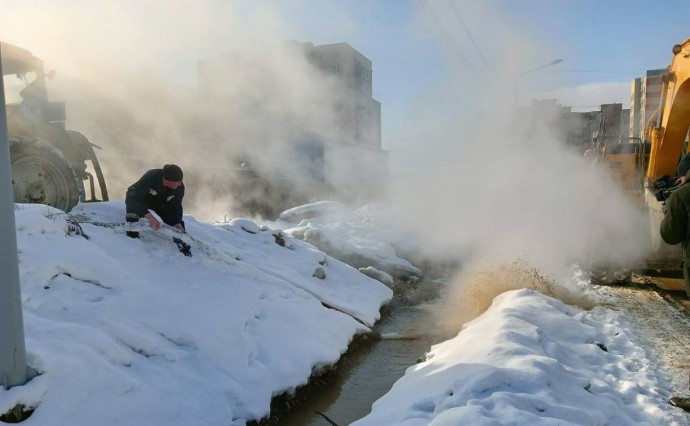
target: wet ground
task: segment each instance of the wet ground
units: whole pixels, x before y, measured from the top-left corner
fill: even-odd
[[[433,345],[451,337],[438,335],[430,326],[430,318],[438,300],[439,289],[442,284],[435,282],[422,282],[414,289],[405,292],[403,297],[399,291],[390,304],[384,317],[375,328],[375,332],[381,335],[381,339],[369,339],[357,343],[346,353],[333,371],[316,380],[297,395],[294,407],[270,424],[284,426],[310,426],[347,425],[365,416],[370,412],[372,403],[389,391],[392,386],[404,373],[407,368],[417,363]],[[333,422],[329,422],[324,416]]]
[[[690,395],[690,340],[690,303],[684,291],[669,292],[652,285],[654,278],[649,278],[647,282],[634,282],[628,286],[614,286],[606,287],[606,292],[614,298],[610,308],[625,311],[634,327],[638,338],[649,353],[650,359],[656,359],[661,369],[668,377],[674,391],[678,395],[686,396]]]

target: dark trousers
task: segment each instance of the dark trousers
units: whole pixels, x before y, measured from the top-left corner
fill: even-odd
[[[133,223],[135,223],[139,221],[139,217],[136,213],[132,213],[128,212],[127,214],[126,212],[126,222]],[[139,238],[139,232],[137,231],[132,231],[126,230],[126,235],[131,238]]]
[[[686,292],[689,298],[690,298],[690,269],[689,265],[685,262],[683,262],[682,269],[683,269],[684,283]]]

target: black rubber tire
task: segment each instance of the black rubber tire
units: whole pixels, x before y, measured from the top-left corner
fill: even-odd
[[[80,197],[79,184],[74,172],[68,162],[47,143],[39,140],[26,138],[10,138],[10,150],[14,199],[18,203],[33,203],[46,204],[66,212],[72,209],[78,202]]]

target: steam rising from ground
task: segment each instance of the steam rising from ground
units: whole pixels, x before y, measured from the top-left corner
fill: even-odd
[[[188,193],[185,201],[186,211],[212,220],[233,210],[230,170],[236,166],[237,153],[253,150],[264,153],[249,160],[252,166],[289,175],[291,158],[280,147],[307,134],[325,136],[334,127],[331,99],[338,94],[334,82],[316,73],[302,57],[287,54],[281,45],[291,34],[277,11],[266,7],[241,7],[242,3],[209,0],[202,2],[158,0],[109,4],[84,0],[61,4],[45,1],[9,6],[3,13],[1,38],[29,49],[58,70],[56,98],[67,100],[69,127],[80,130],[105,149],[99,153],[113,199],[123,198],[125,188],[148,169],[173,161],[185,168]],[[555,274],[568,264],[595,256],[601,261],[628,264],[644,255],[646,226],[630,198],[624,194],[603,168],[595,168],[578,153],[567,150],[544,116],[532,122],[517,118],[514,102],[523,77],[519,71],[551,59],[549,47],[528,37],[522,24],[510,21],[487,2],[455,2],[472,26],[488,60],[485,65],[470,56],[471,67],[459,60],[456,49],[471,51],[467,44],[448,45],[446,77],[424,93],[407,111],[406,120],[387,137],[392,157],[406,139],[419,162],[415,175],[408,170],[397,170],[401,177],[393,187],[389,199],[405,213],[401,226],[415,233],[413,248],[431,258],[454,258],[466,264],[505,264],[521,258],[547,276]],[[225,57],[230,52],[240,52],[245,59],[205,92],[195,90],[196,60]],[[439,36],[438,29],[424,7],[409,26],[423,37]],[[510,268],[495,275],[484,275],[477,282],[499,281],[510,287],[526,283],[523,278],[510,279]],[[441,21],[454,15],[448,4],[429,1]],[[169,82],[172,75],[182,76],[191,84]],[[375,74],[374,85],[388,76]],[[29,26],[43,31],[26,31]]]
[[[218,213],[233,214],[233,197],[240,188],[231,185],[238,179],[236,173],[243,167],[254,169],[265,176],[307,182],[300,168],[293,167],[294,156],[290,150],[308,135],[327,135],[326,128],[333,128],[333,116],[328,96],[338,90],[306,62],[304,56],[281,44],[265,46],[258,51],[243,51],[243,62],[230,62],[225,73],[198,91],[154,81],[146,74],[129,75],[101,69],[66,85],[64,95],[79,119],[72,122],[106,147],[101,157],[109,177],[108,186],[114,190],[116,199],[123,197],[125,188],[150,168],[159,168],[170,162],[178,163],[185,171],[188,190],[185,203],[189,212],[208,219],[219,219]],[[267,193],[262,195],[268,198],[280,195]]]
[[[186,211],[202,218],[218,219],[235,213],[233,193],[241,189],[229,185],[237,178],[233,174],[240,166],[256,170],[274,180],[293,179],[305,185],[312,183],[299,167],[293,167],[294,153],[288,148],[313,136],[333,137],[333,101],[340,93],[334,82],[309,65],[297,46],[288,46],[289,35],[275,8],[213,0],[195,2],[160,0],[109,3],[76,0],[67,4],[42,1],[12,4],[3,13],[1,38],[30,50],[58,72],[51,86],[53,99],[67,101],[69,127],[81,131],[93,142],[104,148],[97,154],[103,166],[111,198],[122,199],[126,188],[150,168],[159,168],[166,163],[178,163],[185,171],[185,182],[188,189],[185,201]],[[196,63],[200,61],[226,61],[225,69],[198,87]],[[258,197],[274,197],[282,194],[264,193]],[[42,31],[27,31],[28,26]]]
[[[495,297],[507,291],[526,288],[557,298],[567,303],[585,308],[593,307],[592,301],[575,289],[544,275],[539,269],[521,258],[509,263],[476,265],[472,268],[464,271],[454,278],[454,285],[449,286],[444,297],[445,302],[434,313],[434,324],[446,333],[456,332],[465,323],[474,319],[488,309]]]
[[[631,266],[644,257],[648,249],[648,227],[639,202],[623,191],[605,166],[595,166],[579,152],[568,149],[548,116],[535,116],[533,121],[516,114],[515,94],[523,77],[519,70],[532,68],[524,64],[548,62],[548,46],[530,41],[515,22],[508,22],[494,11],[476,6],[473,22],[492,22],[492,28],[505,43],[493,53],[491,65],[473,73],[459,61],[448,60],[455,65],[441,85],[421,100],[415,115],[417,125],[407,127],[400,132],[427,149],[418,155],[428,163],[426,171],[407,176],[394,190],[392,198],[406,215],[405,226],[414,229],[421,238],[414,238],[417,250],[433,258],[442,256],[460,259],[467,274],[481,268],[482,272],[472,275],[462,275],[454,280],[456,290],[449,298],[449,312],[454,312],[458,301],[467,306],[459,311],[469,319],[501,291],[525,286],[562,297],[568,293],[560,279],[563,269],[574,262],[586,264],[593,259],[600,263]],[[548,72],[541,77],[548,81]]]

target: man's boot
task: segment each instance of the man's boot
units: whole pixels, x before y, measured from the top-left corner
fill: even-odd
[[[670,404],[677,407],[689,412],[690,412],[690,398],[674,397],[672,397],[669,401]]]
[[[133,213],[127,213],[126,215],[126,219],[127,225],[134,223],[136,223],[139,221],[139,217],[137,214]],[[139,233],[138,231],[126,230],[126,235],[131,238],[139,238]]]

